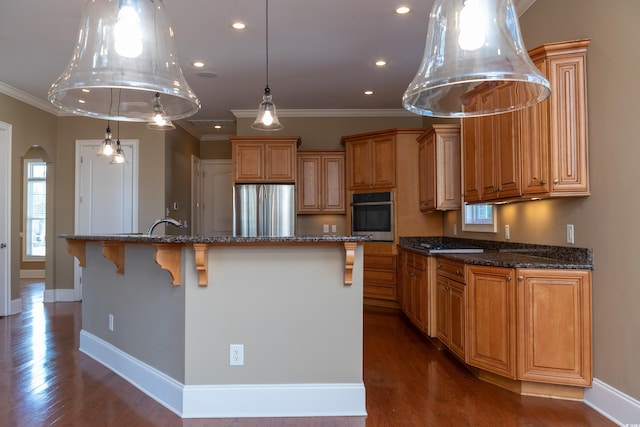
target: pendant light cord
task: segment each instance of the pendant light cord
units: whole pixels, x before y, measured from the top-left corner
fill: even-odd
[[[269,23],[268,4],[268,0],[264,0],[266,1],[266,26],[265,30],[266,50],[266,87],[268,90],[269,86],[268,82],[269,80],[269,53],[268,32]]]

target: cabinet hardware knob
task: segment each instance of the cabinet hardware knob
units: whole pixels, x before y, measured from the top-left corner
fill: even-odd
[[[553,182],[554,184],[558,184],[560,182],[559,179],[554,179]]]
[[[518,279],[519,281],[523,281],[524,279],[524,277],[520,275],[519,274]]]
[[[438,269],[441,269],[442,267],[442,266],[439,262],[437,265]]]
[[[507,281],[511,281],[512,279],[511,275],[507,275],[506,277]]]
[[[460,275],[460,270],[456,270],[456,275]]]
[[[494,192],[499,192],[499,188],[495,187],[494,190]]]
[[[545,180],[541,180],[541,184],[544,185],[548,184],[547,183],[547,181]]]

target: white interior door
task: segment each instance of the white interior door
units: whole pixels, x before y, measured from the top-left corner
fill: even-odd
[[[232,233],[233,198],[232,193],[233,188],[231,160],[201,160],[201,166],[203,179],[202,190],[202,220],[203,226],[201,230],[202,235],[210,236],[231,235]]]
[[[137,233],[138,221],[138,140],[122,140],[121,145],[128,163],[122,164],[112,164],[97,155],[102,140],[77,140],[76,145],[76,167],[75,234],[88,235],[96,234]],[[74,286],[75,298],[80,300],[82,295],[81,280],[82,271],[76,262]]]
[[[0,122],[0,316],[5,316],[11,314],[11,298],[10,291],[11,277],[10,248],[9,243],[11,239],[11,217],[10,213],[11,175],[11,125]]]

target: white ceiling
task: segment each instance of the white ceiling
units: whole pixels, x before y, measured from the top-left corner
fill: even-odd
[[[269,5],[269,83],[275,103],[282,118],[293,110],[357,109],[401,109],[401,96],[417,70],[423,53],[429,13],[434,0],[270,0]],[[216,139],[211,122],[233,123],[235,117],[232,111],[256,109],[261,99],[265,84],[265,0],[165,0],[164,4],[175,32],[176,48],[185,78],[202,103],[202,110],[181,124],[198,137]],[[48,108],[46,100],[49,87],[67,66],[74,48],[85,0],[0,0],[0,90],[35,105]],[[230,24],[236,20],[244,21],[248,27],[242,31],[232,30]],[[406,4],[413,10],[407,15],[397,15],[395,8]],[[193,60],[203,60],[207,65],[203,70],[190,66]],[[378,59],[385,59],[388,65],[382,68],[373,64]],[[215,73],[215,77],[200,77],[202,71]],[[364,90],[374,90],[374,96],[364,96]],[[234,130],[227,128],[218,132],[226,134]]]

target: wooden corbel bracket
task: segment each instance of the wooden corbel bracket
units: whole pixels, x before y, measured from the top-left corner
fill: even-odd
[[[166,244],[159,243],[154,244],[155,250],[155,262],[162,268],[168,271],[171,277],[173,285],[178,286],[180,285],[181,273],[181,252],[182,246],[175,244]]]
[[[67,249],[68,253],[77,258],[81,267],[86,267],[86,241],[82,240],[67,239]]]
[[[125,252],[125,245],[123,242],[109,241],[103,241],[103,256],[114,263],[116,265],[117,273],[120,274],[124,274],[125,268],[124,256]]]
[[[357,246],[357,243],[351,242],[344,242],[345,252],[345,265],[344,284],[348,286],[352,285],[353,281],[353,271],[355,259],[355,250]]]
[[[208,245],[201,243],[194,243],[193,246],[195,254],[195,264],[198,274],[198,282],[199,286],[208,286]]]

